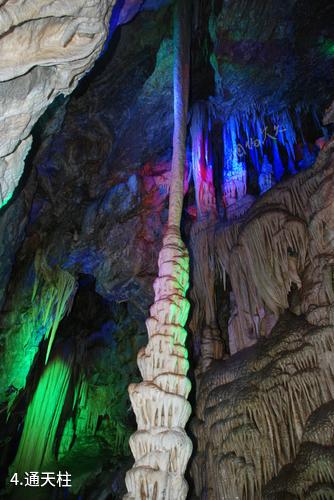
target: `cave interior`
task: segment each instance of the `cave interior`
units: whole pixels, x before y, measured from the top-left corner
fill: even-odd
[[[0,462],[0,497],[5,499],[160,500],[334,500],[334,3],[329,0],[175,0],[100,0],[67,2],[3,0],[0,4],[0,131]],[[176,159],[177,105],[184,103],[180,228],[171,232]],[[183,86],[178,103],[175,71],[178,47],[181,53]]]

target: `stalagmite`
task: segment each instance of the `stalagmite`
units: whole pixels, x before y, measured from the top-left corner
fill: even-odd
[[[180,235],[180,223],[183,200],[183,188],[189,83],[189,17],[187,0],[176,1],[174,20],[174,128],[172,169],[169,206],[168,228],[159,257],[159,275],[154,284],[155,300],[150,310],[150,316],[146,323],[149,337],[148,345],[138,353],[138,365],[143,378],[143,383],[130,385],[129,390],[131,402],[137,419],[138,431],[130,438],[130,446],[135,459],[134,467],[126,474],[127,499],[144,500],[181,500],[186,498],[188,487],[183,476],[192,450],[192,443],[183,430],[192,410],[187,399],[191,386],[186,376],[188,369],[187,352],[185,347],[186,333],[184,327],[189,313],[189,303],[185,297],[189,283],[189,257]]]

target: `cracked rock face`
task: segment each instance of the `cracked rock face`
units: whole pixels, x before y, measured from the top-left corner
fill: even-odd
[[[56,97],[61,94],[67,95],[75,88],[79,80],[93,65],[100,53],[106,40],[109,28],[109,19],[116,4],[115,0],[92,0],[88,2],[83,0],[64,1],[50,0],[27,0],[9,1],[5,0],[0,7],[0,164],[0,208],[8,201],[16,187],[24,169],[24,162],[32,142],[31,132],[34,124]],[[130,10],[127,1],[118,17],[123,23],[137,12],[140,2],[132,2]]]

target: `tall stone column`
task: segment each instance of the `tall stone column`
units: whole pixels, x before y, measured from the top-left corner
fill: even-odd
[[[126,483],[129,492],[126,499],[160,499],[181,500],[186,498],[188,488],[183,476],[192,451],[192,444],[184,430],[185,425],[191,414],[191,407],[187,399],[192,385],[186,376],[189,365],[185,346],[186,332],[184,328],[189,310],[189,303],[185,297],[189,282],[189,258],[188,253],[177,231],[169,229],[164,239],[163,246],[159,256],[159,275],[154,284],[155,294],[155,301],[150,310],[150,316],[146,322],[149,338],[148,345],[138,353],[138,363],[143,379],[140,384],[132,384],[129,388],[131,402],[137,419],[138,431],[130,437],[130,446],[135,459],[134,467],[127,473]]]
[[[130,385],[129,390],[131,402],[137,419],[138,431],[130,437],[130,446],[135,458],[135,464],[126,476],[127,494],[125,499],[146,500],[182,500],[186,498],[188,487],[184,477],[185,470],[192,451],[192,444],[184,430],[191,413],[191,407],[187,399],[192,385],[186,376],[189,365],[185,346],[186,336],[185,326],[189,310],[189,303],[185,297],[189,284],[189,255],[181,239],[180,228],[183,200],[184,170],[186,155],[187,116],[188,106],[189,84],[190,38],[190,17],[188,9],[188,0],[176,0],[174,12],[174,118],[173,152],[170,189],[168,226],[159,257],[159,272],[154,284],[155,300],[150,310],[150,316],[146,322],[148,331],[149,343],[138,353],[138,364],[144,382]]]

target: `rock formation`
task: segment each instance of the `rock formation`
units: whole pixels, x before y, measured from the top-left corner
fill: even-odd
[[[211,369],[203,376],[198,393],[197,419],[192,421],[192,428],[198,443],[198,451],[192,466],[192,473],[197,497],[215,499],[242,498],[246,500],[254,500],[260,498],[322,498],[331,498],[333,494],[333,443],[332,439],[333,425],[329,411],[334,392],[332,360],[333,356],[333,326],[323,327],[312,327],[302,318],[287,316],[276,325],[270,338],[261,340],[257,345],[242,351],[223,363],[212,365]]]
[[[213,180],[213,175],[212,154],[210,148],[211,143],[208,138],[210,133],[209,129],[208,116],[205,103],[196,103],[193,107],[192,111],[191,128],[192,150],[192,171],[194,182],[196,197],[196,205],[198,212],[199,219],[206,218],[209,214],[214,215],[216,210],[216,205],[215,192]]]
[[[192,465],[197,497],[254,499],[261,498],[330,498],[334,495],[333,481],[332,402],[334,391],[332,360],[334,347],[333,291],[332,266],[334,247],[331,235],[334,217],[333,204],[334,144],[333,139],[325,146],[312,170],[301,173],[293,179],[272,189],[260,199],[243,219],[229,226],[217,224],[214,242],[215,257],[229,275],[236,302],[236,309],[229,322],[228,331],[230,351],[234,356],[222,362],[215,361],[201,377],[198,389],[197,418],[193,422],[193,431],[198,440],[198,453]]]
[[[260,198],[245,215],[232,223],[217,223],[213,230],[214,234],[210,239],[210,248],[204,249],[203,245],[208,245],[199,239],[193,241],[194,252],[197,256],[202,251],[202,259],[211,255],[212,269],[221,269],[221,275],[228,274],[236,304],[236,309],[230,319],[229,326],[229,338],[230,350],[232,354],[256,342],[259,337],[268,335],[281,313],[289,307],[289,300],[293,302],[293,310],[298,314],[303,313],[311,324],[332,324],[332,305],[333,296],[329,282],[332,248],[332,175],[331,158],[333,147],[333,140],[323,148],[313,169],[299,174],[292,179],[274,188]],[[196,290],[203,290],[213,280],[212,275],[204,265],[194,275]],[[215,299],[212,293],[208,295],[214,305]],[[203,299],[196,309],[200,309],[205,303]]]
[[[189,257],[180,233],[180,225],[183,202],[188,100],[189,96],[189,63],[190,49],[189,4],[187,0],[183,0],[176,3],[174,10],[174,121],[173,152],[169,201],[168,227],[159,256],[159,274],[154,284],[155,300],[150,309],[150,317],[146,322],[149,339],[148,345],[138,353],[138,365],[144,381],[139,384],[133,384],[129,386],[130,399],[137,419],[138,430],[130,439],[130,446],[135,459],[134,467],[126,473],[126,481],[128,492],[125,498],[136,500],[186,499],[188,487],[184,477],[186,467],[192,451],[192,442],[185,432],[184,428],[191,414],[191,406],[187,400],[191,387],[190,380],[186,377],[189,366],[185,344],[187,334],[184,328],[188,317],[189,303],[185,297],[189,284]]]
[[[0,69],[0,128],[1,132],[0,147],[0,207],[4,205],[11,197],[23,172],[25,159],[31,146],[32,140],[31,132],[34,125],[54,99],[61,94],[66,95],[73,91],[81,77],[92,68],[106,41],[109,29],[109,21],[115,2],[107,0],[87,2],[80,0],[65,2],[50,0],[24,0],[17,2],[5,0],[0,7],[0,52],[1,56]],[[132,2],[132,10],[128,11],[126,2],[120,22],[125,22],[139,9],[139,2]]]
[[[170,0],[36,1],[0,0],[0,100],[2,133],[0,145],[0,235],[0,497],[15,500],[64,496],[92,500],[104,498],[221,500],[327,500],[333,497],[333,275],[333,187],[334,157],[333,130],[334,48],[332,32],[334,5],[326,0],[307,1],[245,0],[207,2],[192,0],[192,11],[175,24],[176,58],[173,45],[173,9]],[[69,491],[21,486],[10,479],[17,472],[22,483],[28,471],[69,471],[73,483]],[[8,200],[26,162],[26,169],[12,199]],[[175,68],[173,114],[173,64]]]

